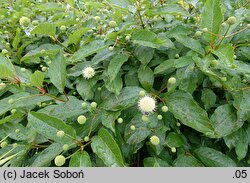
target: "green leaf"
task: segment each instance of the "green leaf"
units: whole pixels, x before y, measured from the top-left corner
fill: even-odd
[[[124,163],[122,155],[120,150],[119,147],[116,142],[107,130],[103,128],[101,128],[98,133],[98,135],[93,138],[93,142],[91,144],[92,149],[94,153],[96,153],[98,157],[102,159],[105,164],[106,165],[110,167],[123,167],[124,165]]]
[[[0,55],[0,79],[13,78],[15,74],[15,70],[13,65],[10,60],[5,57]]]
[[[104,126],[109,129],[113,131],[115,134],[115,120],[120,116],[121,112],[119,111],[115,112],[107,111],[103,111],[101,115],[101,118],[103,126]]]
[[[223,16],[220,4],[221,4],[221,1],[219,0],[207,0],[205,4],[203,12],[201,16],[201,27],[203,28],[207,28],[208,30],[209,31],[213,33],[214,34],[206,33],[205,32],[204,37],[207,42],[214,43],[214,42],[217,38],[216,34],[217,35],[220,31],[220,28],[223,21]]]
[[[51,81],[56,87],[59,91],[59,92],[63,93],[64,92],[64,88],[66,83],[66,78],[67,74],[66,69],[66,61],[62,53],[63,52],[61,52],[57,54],[50,65],[49,69],[48,74],[51,80]]]
[[[139,81],[143,87],[144,88],[147,90],[151,90],[153,86],[154,80],[154,74],[152,70],[151,71],[150,67],[141,65],[139,69],[138,70],[138,77]]]
[[[226,136],[239,129],[243,124],[244,123],[241,123],[237,122],[237,118],[235,110],[230,104],[224,104],[226,105],[222,105],[217,108],[216,109],[211,117],[211,121],[213,121],[213,125],[216,133],[220,135],[222,137]]]
[[[87,80],[81,77],[77,81],[76,88],[77,92],[81,95],[82,99],[87,100],[91,100],[93,98],[94,94],[94,88],[93,88],[96,84],[97,80],[93,78],[94,79],[91,79]]]
[[[131,107],[136,104],[138,99],[139,99],[139,92],[144,89],[142,89],[138,87],[132,87],[134,86],[129,87],[124,87],[121,91],[121,93],[117,96],[113,95],[111,96],[106,100],[99,106],[106,110],[114,111],[123,110],[127,108]]]
[[[169,110],[175,117],[175,118],[180,120],[183,124],[205,134],[205,135],[213,138],[215,136],[211,121],[209,120],[208,115],[205,110],[203,110],[190,94],[182,91],[176,91],[167,97],[168,104]]]
[[[167,6],[160,6],[157,8],[151,9],[151,8],[147,10],[147,14],[148,13],[152,15],[163,15],[163,16],[167,14],[177,15],[188,16],[189,16],[189,13],[182,7],[178,5],[174,4],[171,4]]]
[[[237,167],[237,164],[230,158],[224,154],[219,151],[215,150],[211,148],[205,147],[201,147],[197,149],[194,152],[203,164],[204,163],[206,166],[211,167]]]
[[[31,34],[36,34],[45,35],[52,36],[54,37],[56,33],[56,27],[53,23],[45,22],[43,23],[41,23],[37,26],[31,31]]]
[[[204,167],[204,165],[198,160],[194,157],[193,156],[181,155],[174,161],[174,166],[177,167]]]
[[[168,167],[170,166],[167,161],[161,159],[156,157],[147,157],[149,158],[145,158],[143,161],[144,168],[145,167]]]
[[[193,63],[194,63],[194,61],[191,56],[183,56],[185,57],[181,57],[178,59],[169,59],[165,61],[164,61],[154,69],[154,74],[159,74],[168,70],[172,68],[179,68],[184,67]]]
[[[227,148],[233,149],[231,148],[235,147],[235,151],[238,159],[239,161],[246,157],[248,150],[249,142],[250,142],[248,138],[247,130],[250,130],[248,129],[240,128],[239,130],[225,137],[224,138],[225,144],[229,147]]]
[[[230,66],[234,63],[234,50],[231,44],[224,44],[220,46],[217,50],[213,50],[213,54],[214,54],[219,57],[220,61],[224,63],[225,65]]]
[[[149,127],[148,129],[148,123],[143,121],[142,120],[142,115],[143,114],[139,113],[137,115],[133,117],[131,121],[126,125],[125,132],[124,136],[127,143],[130,144],[137,144],[141,142],[147,138],[150,135],[151,131]],[[149,120],[154,122],[157,123],[155,116],[151,116],[150,115]],[[130,129],[131,125],[134,125],[136,129],[134,130],[132,130]]]
[[[121,73],[118,73],[114,80],[110,80],[109,77],[106,77],[104,78],[105,86],[107,89],[108,90],[113,93],[115,93],[116,96],[119,95],[121,90],[123,86],[123,82],[122,80]]]
[[[186,47],[187,47],[196,52],[202,55],[206,54],[205,53],[205,52],[201,45],[199,41],[189,37],[189,36],[178,34],[180,35],[175,35],[174,37],[177,41],[178,42],[182,44]]]
[[[179,147],[183,145],[184,143],[184,141],[180,135],[174,132],[171,132],[167,135],[166,140],[166,144],[170,147]]]
[[[30,166],[33,167],[46,167],[50,166],[51,161],[58,155],[63,151],[62,146],[62,144],[58,143],[54,143],[52,144],[45,149],[38,155]]]
[[[74,53],[73,58],[74,61],[80,61],[84,59],[86,57],[91,55],[108,47],[111,43],[105,43],[104,41],[96,40],[86,45],[82,45],[80,49]]]
[[[67,119],[71,120],[73,118],[82,114],[86,112],[87,110],[82,109],[82,105],[81,107],[83,101],[79,100],[75,97],[73,96],[69,96],[69,101],[65,102],[62,102],[54,105],[50,105],[46,107],[39,110],[38,112],[40,113],[44,113],[50,116],[52,116],[58,118],[62,120],[67,120]]]
[[[36,71],[31,75],[30,82],[31,86],[35,86],[40,88],[41,87],[43,86],[44,76],[42,72],[40,71]]]
[[[80,152],[82,151],[79,151],[73,155],[70,159],[69,166],[72,167],[92,167],[92,163],[89,155],[86,151]]]
[[[155,51],[154,49],[150,47],[138,46],[137,46],[134,52],[135,55],[138,60],[142,62],[141,63],[144,65],[147,65],[152,59]]]
[[[214,106],[214,105],[216,102],[216,96],[214,92],[213,91],[213,90],[206,88],[205,87],[202,91],[202,94],[201,99],[204,104],[205,109],[207,110]]]
[[[67,41],[68,45],[73,44],[77,45],[80,41],[82,36],[89,30],[89,28],[83,27],[82,27],[78,29],[70,35],[69,36],[68,43]]]
[[[110,78],[110,80],[114,80],[116,77],[121,68],[121,67],[124,63],[125,62],[128,60],[129,56],[127,55],[121,54],[116,55],[112,60],[111,60],[109,64],[108,69],[107,71]]]
[[[71,126],[67,125],[61,120],[57,118],[50,116],[46,114],[35,112],[30,112],[28,115],[28,121],[35,130],[40,134],[41,134],[49,139],[53,140],[60,143],[67,144],[71,144],[73,141],[74,143],[74,138],[76,138],[76,133],[74,129]],[[61,130],[65,132],[65,136],[61,137],[59,137],[57,136],[57,132]]]
[[[17,49],[19,44],[21,40],[21,36],[20,38],[21,33],[21,29],[19,28],[16,29],[16,34],[13,40],[12,44],[13,48]]]

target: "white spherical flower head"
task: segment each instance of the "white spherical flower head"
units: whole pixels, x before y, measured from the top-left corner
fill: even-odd
[[[145,96],[143,97],[139,100],[138,105],[139,108],[142,113],[150,113],[154,112],[154,111],[156,108],[156,103],[155,99],[149,96]]]
[[[85,67],[87,68],[83,69],[82,73],[84,78],[88,79],[92,78],[95,74],[95,70],[91,67]]]

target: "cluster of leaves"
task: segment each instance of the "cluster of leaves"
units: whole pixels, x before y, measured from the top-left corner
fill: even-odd
[[[250,23],[249,1],[235,0],[105,0],[65,0],[60,2],[44,0],[0,0],[0,144],[0,166],[7,166],[91,166],[144,166],[148,167],[167,166],[248,166],[250,155],[248,148],[250,141]],[[145,115],[139,110],[137,105],[142,91],[156,100],[157,109],[144,120]],[[83,77],[82,71],[88,67],[94,68],[95,73],[93,77]],[[165,104],[168,108],[167,113],[161,110]],[[169,78],[174,78],[176,82],[168,83]],[[152,135],[156,141],[150,142]]]

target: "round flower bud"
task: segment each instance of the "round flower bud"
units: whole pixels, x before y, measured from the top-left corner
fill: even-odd
[[[47,52],[45,51],[47,50],[44,49],[40,50],[41,55],[42,54],[45,54]],[[43,67],[43,66],[42,65],[42,67]]]
[[[80,19],[78,18],[76,18],[76,20],[78,23]]]
[[[224,27],[228,24],[225,22],[224,21],[221,25],[223,26],[221,27]]]
[[[153,135],[155,136],[150,137],[150,143],[151,141],[152,145],[156,145],[154,146],[159,145],[160,141],[160,140],[157,136]]]
[[[146,95],[145,90],[144,92],[143,90],[139,92],[139,96],[142,97],[144,97]]]
[[[6,84],[2,82],[0,84],[0,90],[3,90],[6,86]]]
[[[196,31],[195,34],[196,37],[200,37],[202,34],[202,32],[200,31]]]
[[[65,29],[67,29],[65,25],[62,25],[60,28],[60,30],[63,32],[67,30]]]
[[[131,37],[130,33],[129,36],[128,34],[125,38],[125,40],[129,41]]]
[[[250,24],[247,24],[247,28],[250,28]]]
[[[66,151],[69,149],[69,145],[68,144],[64,144],[63,146],[63,150]]]
[[[91,104],[91,108],[95,109],[97,107],[97,103],[95,102],[91,102],[90,106]]]
[[[179,58],[179,54],[175,54],[175,57],[176,59]]]
[[[85,79],[89,79],[93,77],[94,77],[95,73],[95,70],[91,67],[87,67],[82,70],[82,74]]]
[[[158,115],[157,118],[158,120],[162,120],[163,116],[162,115]]]
[[[227,81],[227,78],[225,77],[221,77],[221,79],[223,82]]]
[[[9,104],[13,104],[14,102],[14,100],[13,99],[9,99],[8,102]]]
[[[25,72],[26,70],[26,68],[21,68],[21,72]]]
[[[146,122],[150,120],[149,119],[147,115],[142,115],[142,119],[141,117],[142,121]]]
[[[217,66],[218,65],[218,61],[216,60],[212,60],[211,62],[211,66]]]
[[[42,67],[41,71],[42,70],[44,72],[48,71],[47,70],[47,67]]]
[[[20,131],[21,130],[17,129],[16,128],[15,133],[19,133]]]
[[[174,147],[172,147],[171,150],[171,152],[175,153],[176,152],[176,148]]]
[[[170,77],[168,80],[168,84],[172,85],[176,83],[176,78],[174,77]]]
[[[161,110],[164,112],[167,112],[168,111],[168,107],[166,106],[162,106]]]
[[[203,28],[202,31],[202,32],[206,32],[204,33],[208,32],[208,29],[207,28]]]
[[[138,102],[138,104],[139,110],[143,113],[150,113],[154,112],[154,111],[156,108],[156,103],[155,99],[151,98],[153,97],[147,96],[142,97]]]
[[[136,128],[133,124],[132,126],[131,124],[130,129],[134,131]]]
[[[228,24],[231,25],[235,24],[237,20],[236,21],[236,17],[232,16],[228,18],[227,21]]]
[[[121,124],[122,122],[123,124],[123,119],[122,118],[118,118],[117,121],[117,122]]]
[[[56,156],[56,158],[54,160],[56,166],[61,166],[65,164],[66,159],[63,155],[60,155]]]
[[[85,142],[88,142],[90,140],[89,136],[85,136],[84,139]]]
[[[24,17],[24,16],[20,18],[19,21],[20,25],[23,26],[28,26],[29,23],[30,25],[31,21],[28,17]]]
[[[85,124],[86,120],[87,120],[85,116],[84,115],[80,115],[79,117],[78,115],[77,122],[80,124]]]
[[[178,122],[176,123],[177,127],[180,127],[181,125],[182,124]]]
[[[39,21],[37,20],[33,20],[32,23],[33,26],[35,26],[39,24]]]
[[[97,90],[100,91],[103,89],[100,87],[98,87]]]
[[[117,26],[117,23],[116,22],[112,20],[112,21],[109,22],[109,26],[113,28]]]
[[[65,132],[63,131],[58,131],[57,133],[57,137],[61,137],[60,138],[64,136],[65,134]]]
[[[102,19],[98,16],[95,16],[94,19],[98,22],[102,21],[100,20]]]
[[[113,45],[112,47],[111,45],[108,49],[110,50],[108,51],[113,51],[114,49]]]
[[[235,59],[237,59],[237,56],[235,55],[232,57]]]
[[[16,113],[17,110],[16,109],[12,109],[11,111],[11,115],[12,114]]]
[[[12,145],[15,149],[18,145],[17,143],[13,143]]]
[[[46,107],[48,105],[46,103],[42,103],[41,105],[42,107]]]
[[[8,50],[4,49],[2,49],[2,54],[6,55],[8,52]]]
[[[82,108],[85,109],[87,108],[87,103],[85,102],[82,103]]]
[[[8,144],[6,141],[4,141],[0,144],[1,148],[2,148],[6,147]]]

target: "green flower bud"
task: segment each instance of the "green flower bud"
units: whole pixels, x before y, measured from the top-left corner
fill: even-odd
[[[0,90],[3,90],[6,86],[6,84],[2,82],[0,84]]]
[[[57,155],[54,161],[56,166],[61,166],[65,164],[66,159],[63,155],[59,155],[58,157]]]
[[[250,28],[250,24],[247,24],[247,28]]]
[[[21,68],[21,72],[25,72],[26,70],[26,68]]]
[[[89,136],[85,136],[84,139],[85,142],[88,142],[90,140]]]
[[[129,41],[131,37],[130,33],[129,36],[128,34],[125,38],[126,41]]]
[[[95,16],[94,19],[98,22],[102,21],[100,20],[102,19],[98,16]]]
[[[168,84],[171,85],[175,84],[176,82],[176,78],[174,77],[170,77],[168,80]]]
[[[162,115],[158,115],[157,118],[158,120],[162,120],[163,116]]]
[[[103,89],[100,87],[98,87],[97,90],[100,91]]]
[[[82,103],[82,108],[85,109],[87,108],[87,103],[85,102]]]
[[[60,30],[63,32],[67,30],[65,29],[67,29],[65,25],[62,25],[60,28]]]
[[[2,54],[6,55],[7,53],[8,55],[8,50],[4,49],[2,49]]]
[[[8,102],[9,104],[13,104],[14,102],[14,100],[13,99],[9,99]]]
[[[175,54],[175,57],[176,59],[179,58],[179,54]]]
[[[176,124],[179,128],[181,125],[181,123],[177,122]]]
[[[17,110],[16,109],[12,109],[11,111],[11,115],[12,114],[16,113]]]
[[[117,23],[116,22],[112,20],[112,21],[109,22],[109,26],[113,28],[117,26]]]
[[[161,110],[164,112],[167,112],[168,111],[168,107],[166,106],[162,106]]]
[[[91,108],[95,109],[97,107],[97,103],[95,102],[91,102],[90,106],[91,104]]]
[[[141,117],[142,121],[146,122],[150,120],[149,119],[147,115],[142,115],[142,119]]]
[[[172,147],[171,150],[171,152],[175,153],[176,152],[176,148],[174,147]]]
[[[196,31],[195,34],[196,37],[200,37],[202,34],[202,32],[200,31]]]
[[[136,128],[134,125],[131,125],[130,128],[133,132]]]
[[[202,32],[206,32],[204,33],[208,32],[208,29],[207,28],[203,28],[202,31]]]
[[[122,118],[118,118],[117,122],[121,124],[122,122],[123,124],[123,119]]]
[[[31,22],[31,21],[28,17],[24,17],[24,16],[20,18],[19,21],[20,25],[23,26],[28,26]]]
[[[20,131],[21,130],[17,129],[16,128],[15,133],[19,133]]]
[[[60,138],[64,136],[65,134],[65,132],[63,131],[58,131],[57,133],[57,137],[61,137]]]
[[[145,90],[144,92],[143,90],[139,92],[139,96],[142,97],[144,97],[146,95]]]
[[[47,52],[45,51],[47,50],[44,49],[40,50],[41,55],[42,54],[45,54]]]
[[[228,18],[227,21],[228,24],[231,25],[235,24],[237,20],[236,21],[236,17],[232,16]]]
[[[235,59],[237,59],[237,56],[235,55],[232,57]]]
[[[153,135],[155,136],[150,137],[150,143],[151,141],[152,145],[156,145],[154,146],[159,145],[160,141],[160,140],[157,136]]]
[[[14,143],[12,144],[13,148],[15,148],[19,145],[16,143]]]
[[[69,149],[69,145],[68,144],[64,144],[63,146],[63,150],[66,151]]]
[[[224,27],[228,24],[225,22],[224,21],[221,25],[223,26],[221,27]]]
[[[48,71],[47,70],[47,67],[42,67],[41,71],[42,70],[44,72]]]
[[[227,80],[227,78],[225,77],[221,77],[221,80],[224,82],[228,81]]]
[[[80,115],[79,117],[78,115],[77,122],[80,124],[85,124],[86,120],[87,120],[85,116],[84,115]]]
[[[35,26],[39,24],[39,21],[37,20],[33,20],[32,23],[33,26]]]
[[[1,148],[4,148],[9,144],[5,141],[4,141],[0,144]]]
[[[114,49],[113,45],[112,47],[111,45],[108,49],[110,50],[108,51],[113,51]]]
[[[211,62],[211,66],[215,67],[216,66],[218,65],[218,61],[216,60],[212,60]]]

